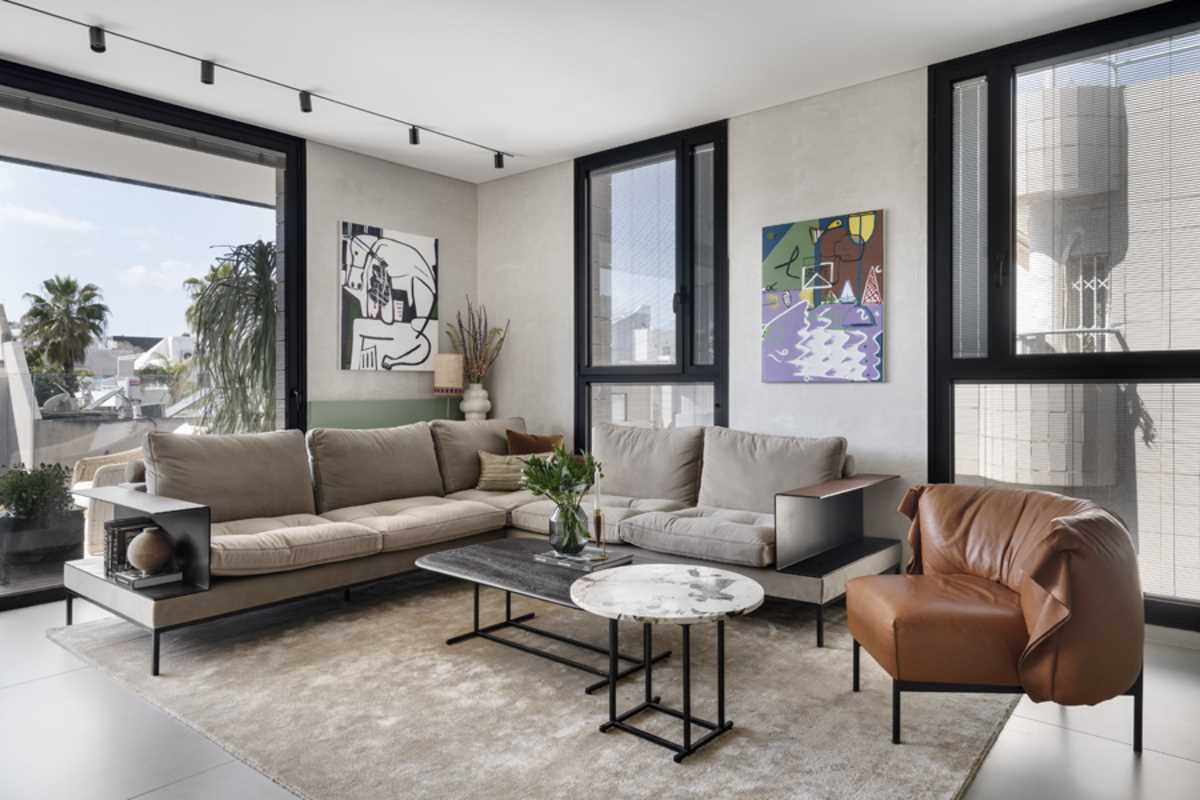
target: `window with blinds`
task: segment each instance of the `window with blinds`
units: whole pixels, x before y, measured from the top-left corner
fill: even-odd
[[[1015,83],[1016,353],[1021,354],[1087,353],[1200,349],[1200,123],[1200,32],[1192,30],[1019,68]]]
[[[953,354],[954,358],[981,358],[987,356],[987,152],[987,81],[985,76],[955,83],[953,94],[953,147],[952,231],[953,307],[952,312]]]

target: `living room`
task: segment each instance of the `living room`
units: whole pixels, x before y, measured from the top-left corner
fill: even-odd
[[[1190,1],[1086,0],[818,4],[451,2],[256,4],[0,0],[0,462],[0,798],[736,797],[1193,798],[1200,791],[1200,346],[1193,263],[1200,251],[1200,7]]]

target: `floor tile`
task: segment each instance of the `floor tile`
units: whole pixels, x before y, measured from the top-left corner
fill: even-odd
[[[1200,784],[1200,763],[1151,751],[1136,756],[1129,745],[1019,717],[1012,717],[964,796],[965,800],[1068,800],[1073,797],[1095,800],[1195,800]]]
[[[122,800],[232,760],[224,750],[90,667],[0,689],[0,796],[44,800]]]
[[[233,761],[139,796],[136,800],[211,800],[215,798],[243,800],[294,800],[295,796],[257,771],[238,761]]]
[[[45,630],[65,625],[65,603],[62,601],[7,611],[0,613],[0,688],[85,667],[86,663],[45,637]],[[75,605],[75,618],[79,623],[107,616],[105,612],[88,603],[77,601]]]
[[[1200,651],[1149,643],[1146,647],[1146,664],[1144,682],[1144,748],[1200,762]],[[1132,742],[1133,699],[1129,697],[1117,698],[1095,706],[1064,707],[1053,703],[1034,703],[1026,697],[1022,699],[1014,713],[1018,716],[1128,743]]]

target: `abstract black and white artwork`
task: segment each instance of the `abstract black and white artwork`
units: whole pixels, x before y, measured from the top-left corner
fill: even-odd
[[[340,275],[341,369],[385,371],[401,370],[432,371],[432,356],[438,352],[438,238],[392,231],[378,227],[346,222],[340,222]]]

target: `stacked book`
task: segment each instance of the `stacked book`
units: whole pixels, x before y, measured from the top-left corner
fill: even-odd
[[[143,575],[141,571],[134,568],[130,568],[115,572],[110,576],[116,582],[134,589],[142,589],[171,583],[182,582],[183,576],[180,571]]]
[[[624,565],[631,563],[633,557],[631,553],[618,554],[606,553],[599,548],[587,546],[580,553],[573,555],[561,554],[553,550],[534,554],[534,560],[583,572],[589,572]]]

